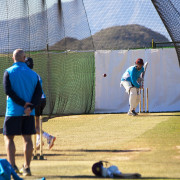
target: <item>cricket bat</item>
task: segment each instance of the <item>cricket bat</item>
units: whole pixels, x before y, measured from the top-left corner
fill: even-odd
[[[144,65],[144,72],[140,74],[142,75],[140,76],[141,80],[140,82],[141,88],[144,88],[144,79],[147,68],[148,64],[148,63],[147,61]]]

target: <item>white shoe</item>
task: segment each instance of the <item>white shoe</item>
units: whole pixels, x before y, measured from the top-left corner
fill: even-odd
[[[54,143],[56,139],[56,137],[52,136],[50,136],[47,140],[48,146],[50,150],[54,145]]]

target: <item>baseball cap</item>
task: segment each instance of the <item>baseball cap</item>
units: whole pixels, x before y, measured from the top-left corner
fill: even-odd
[[[135,63],[135,64],[139,64],[144,65],[143,59],[139,58],[138,58]]]

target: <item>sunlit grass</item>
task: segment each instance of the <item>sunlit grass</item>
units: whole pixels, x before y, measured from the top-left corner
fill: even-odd
[[[52,150],[48,150],[45,140],[44,153],[44,157],[48,160],[40,161],[32,161],[31,166],[33,177],[24,179],[37,179],[44,176],[48,179],[90,179],[94,177],[91,171],[91,168],[94,163],[100,160],[109,161],[112,165],[117,165],[122,172],[127,173],[137,172],[142,174],[143,178],[152,179],[165,179],[180,178],[179,166],[180,154],[180,123],[179,121],[180,113],[155,113],[142,114],[136,117],[130,117],[125,114],[102,114],[80,115],[65,116],[53,118],[43,123],[43,129],[56,137],[57,139]],[[22,140],[18,137],[16,140],[18,157],[17,155],[17,165],[19,166],[23,163],[22,152]],[[5,156],[5,151],[1,150],[0,154]]]

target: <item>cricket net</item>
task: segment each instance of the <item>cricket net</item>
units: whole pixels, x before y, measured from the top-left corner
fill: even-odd
[[[43,83],[43,89],[47,97],[47,105],[43,114],[56,115],[73,114],[94,113],[95,95],[95,63],[94,50],[128,49],[135,48],[150,48],[152,38],[155,41],[178,41],[179,37],[177,33],[179,28],[179,24],[176,20],[179,16],[179,9],[175,8],[178,5],[176,0],[167,1],[121,0],[98,1],[96,0],[44,0],[18,1],[6,0],[0,2],[0,57],[1,63],[0,70],[2,78],[5,69],[12,65],[12,52],[17,48],[21,48],[26,51],[26,56],[31,56],[34,60],[34,70],[42,77]],[[0,86],[0,114],[4,116],[6,99],[3,89],[2,83]],[[176,45],[176,51],[180,54],[178,47]],[[158,14],[153,5],[153,3],[158,11]],[[163,2],[167,4],[167,7]]]

